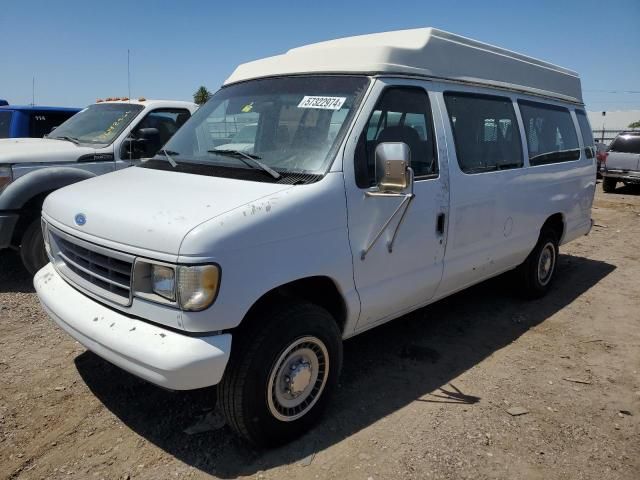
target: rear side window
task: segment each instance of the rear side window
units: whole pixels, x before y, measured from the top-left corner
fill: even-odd
[[[4,112],[0,111],[0,138],[8,138],[10,133],[10,126],[11,122],[12,112],[8,111]]]
[[[624,153],[629,153],[640,154],[640,135],[636,134],[621,134],[616,137],[611,144],[607,150]]]
[[[71,112],[60,112],[42,111],[40,112],[34,112],[30,113],[30,136],[34,138],[41,138],[51,133],[54,128],[57,127],[63,123],[75,113]]]
[[[519,100],[519,105],[526,133],[528,144],[529,162],[533,166],[576,160],[580,158],[580,153],[577,135],[573,121],[567,108],[541,103]]]
[[[575,110],[576,115],[581,132],[587,158],[593,158],[595,154],[595,143],[593,137],[593,135],[587,116],[585,112],[581,110]]]
[[[359,141],[356,156],[356,175],[357,185],[362,188],[369,187],[375,183],[375,150],[378,144],[385,142],[404,142],[410,147],[411,165],[417,180],[429,177],[438,173],[429,97],[426,91],[420,88],[412,87],[392,87],[385,90],[379,100]]]
[[[522,146],[518,126],[512,101],[506,97],[482,95],[454,92],[446,92],[444,96],[453,133],[459,167],[464,172],[469,174],[523,167]]]

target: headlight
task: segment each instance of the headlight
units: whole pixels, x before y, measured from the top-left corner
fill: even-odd
[[[178,266],[178,300],[182,309],[192,311],[199,311],[204,309],[211,305],[215,299],[218,292],[220,277],[220,271],[218,266],[214,265],[203,265],[199,266]]]
[[[175,301],[176,296],[175,293],[175,272],[174,268],[161,265],[154,265],[151,266],[151,290],[155,293],[169,300]]]
[[[153,262],[140,259],[135,262],[134,273],[134,294],[138,297],[155,302],[173,305],[189,311],[198,311],[203,310],[210,306],[217,296],[220,278],[220,268],[216,265],[178,266],[157,262]]]
[[[13,181],[12,170],[10,166],[0,166],[0,191],[1,191],[8,185]]]

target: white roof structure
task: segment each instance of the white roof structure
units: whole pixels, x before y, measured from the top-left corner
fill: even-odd
[[[258,60],[239,65],[226,81],[224,85],[256,78],[298,74],[332,73],[395,74],[417,76],[493,85],[583,103],[579,75],[570,70],[517,53],[433,28],[420,28],[350,37],[312,44],[292,49],[284,54]]]
[[[156,108],[181,108],[194,109],[191,107],[197,107],[196,103],[185,101],[154,99],[147,99],[143,97],[136,99],[114,98],[98,99],[95,103],[124,104],[133,104]]]

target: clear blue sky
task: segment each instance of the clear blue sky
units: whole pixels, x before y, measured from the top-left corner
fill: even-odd
[[[415,1],[305,0],[218,1],[202,0],[68,1],[0,0],[0,98],[6,98],[12,103],[30,103],[32,76],[36,78],[35,100],[38,104],[84,106],[99,97],[127,95],[127,49],[131,49],[132,95],[153,98],[189,99],[200,84],[215,91],[238,63],[283,52],[289,48],[312,42],[352,35],[399,29],[432,26],[507,48],[576,70],[581,74],[587,107],[591,110],[640,109],[640,0],[603,0]]]

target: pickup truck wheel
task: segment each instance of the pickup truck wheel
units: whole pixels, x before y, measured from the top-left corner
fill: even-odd
[[[554,279],[559,250],[558,245],[558,240],[556,232],[548,228],[544,228],[536,245],[523,264],[518,267],[517,272],[521,278],[522,294],[527,298],[539,298],[545,295],[548,291]]]
[[[614,178],[606,177],[603,180],[602,187],[604,192],[606,193],[610,193],[614,192],[616,188],[617,182]]]
[[[26,229],[22,237],[20,251],[21,258],[24,266],[31,275],[35,275],[35,273],[47,264],[49,260],[45,250],[41,227],[40,218],[33,221]]]
[[[307,303],[296,303],[276,309],[265,310],[247,320],[253,329],[246,328],[234,335],[231,357],[222,381],[217,387],[218,404],[230,427],[255,446],[265,447],[285,443],[303,434],[318,420],[337,382],[342,362],[342,347],[341,334],[333,317],[321,307]]]

